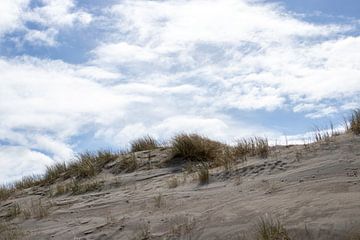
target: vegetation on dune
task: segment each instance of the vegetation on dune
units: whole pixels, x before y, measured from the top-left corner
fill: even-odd
[[[258,156],[262,158],[267,158],[269,153],[269,146],[267,138],[255,137],[251,138],[245,138],[238,140],[234,150],[235,152],[235,156],[243,158],[247,159],[245,158],[248,156]]]
[[[6,223],[0,223],[0,240],[15,240],[20,239],[25,235],[23,231],[17,227],[13,225]]]
[[[120,160],[112,167],[111,172],[111,173],[115,174],[126,173],[134,172],[139,167],[136,158],[135,153],[131,153],[130,155],[122,156]]]
[[[197,134],[179,134],[173,138],[171,146],[174,157],[181,157],[185,159],[190,161],[205,162],[216,162],[221,157],[222,149],[223,145],[219,142],[211,140],[208,138],[201,136]]]
[[[354,110],[350,118],[348,130],[357,135],[360,135],[360,109],[356,109],[358,110]]]
[[[75,161],[74,161],[68,165],[68,170],[70,177],[74,177],[79,179],[92,177],[98,174],[103,168],[106,164],[117,159],[120,155],[120,153],[113,152],[108,150],[103,150],[95,153],[87,152],[78,155]]]
[[[274,220],[271,218],[260,218],[256,228],[256,240],[290,240],[290,238],[286,230],[283,226],[278,220]]]
[[[131,152],[135,152],[148,150],[152,150],[160,147],[160,145],[157,141],[157,140],[152,137],[148,135],[141,138],[135,140],[130,143]]]
[[[77,155],[73,161],[69,163],[61,162],[47,167],[46,171],[43,176],[35,175],[26,177],[11,184],[0,186],[0,201],[6,200],[16,191],[38,186],[39,187],[49,186],[71,178],[77,181],[84,179],[89,179],[99,174],[108,163],[113,162],[111,166],[110,172],[114,174],[127,173],[136,171],[140,166],[135,152],[155,149],[160,147],[159,141],[148,135],[130,142],[130,151],[122,152],[115,152],[108,150],[102,150],[95,152],[87,152]],[[175,136],[170,140],[170,147],[173,158],[180,158],[187,161],[193,165],[193,170],[198,173],[200,184],[207,183],[209,178],[209,169],[213,167],[223,166],[226,171],[231,171],[235,162],[244,161],[249,157],[256,157],[267,158],[270,152],[268,138],[258,137],[245,138],[237,140],[235,145],[231,146],[222,143],[197,134],[189,134],[183,133]],[[360,136],[360,108],[353,111],[349,119],[345,120],[346,131]],[[331,131],[320,131],[318,127],[314,136],[315,141],[328,141],[332,137],[340,134],[340,131],[334,129],[331,123]],[[169,188],[177,186],[174,179]],[[91,189],[91,187],[82,186],[85,189]],[[80,192],[85,192],[88,190],[82,190]],[[60,188],[58,192],[62,192]]]

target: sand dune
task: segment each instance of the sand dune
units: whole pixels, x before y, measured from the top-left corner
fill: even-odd
[[[307,145],[281,146],[273,147],[267,160],[255,157],[236,163],[230,171],[226,171],[221,167],[210,169],[210,184],[199,185],[196,173],[187,173],[181,163],[166,164],[170,156],[170,150],[165,148],[135,153],[141,169],[132,173],[111,174],[116,161],[108,163],[102,172],[93,179],[87,180],[101,185],[101,189],[76,195],[67,193],[57,196],[50,196],[57,184],[47,187],[36,187],[18,192],[7,200],[0,203],[0,220],[9,227],[16,226],[21,239],[57,239],[217,239],[252,239],[259,217],[278,219],[287,230],[291,239],[354,239],[360,232],[360,137],[349,134],[332,137],[330,141],[314,143]],[[9,210],[20,208],[18,214],[9,220]]]

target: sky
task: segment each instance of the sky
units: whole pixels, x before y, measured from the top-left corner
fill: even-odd
[[[1,0],[0,5],[0,182],[9,182],[31,174],[41,174],[48,165],[73,159],[74,154],[88,150],[127,148],[130,141],[147,134],[166,141],[179,132],[198,133],[229,144],[239,138],[250,136],[264,136],[276,141],[287,138],[299,141],[316,126],[326,126],[332,121],[336,126],[353,109],[360,106],[360,2],[356,0],[172,0],[165,1],[125,0]]]

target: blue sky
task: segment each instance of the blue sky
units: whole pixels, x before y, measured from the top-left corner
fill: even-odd
[[[140,1],[111,0],[107,1],[45,0],[5,0],[0,2],[0,182],[11,181],[32,173],[42,173],[46,165],[71,159],[76,152],[101,148],[126,148],[129,141],[147,134],[165,141],[178,132],[196,132],[229,143],[238,138],[255,135],[266,136],[273,141],[283,141],[285,136],[300,143],[315,126],[325,127],[332,120],[336,125],[353,109],[359,106],[360,98],[360,3],[355,0],[314,0],[262,1],[258,0]]]

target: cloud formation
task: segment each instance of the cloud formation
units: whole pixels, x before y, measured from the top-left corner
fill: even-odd
[[[69,160],[75,152],[91,148],[108,146],[116,148],[124,146],[131,140],[147,133],[162,139],[167,139],[177,132],[197,132],[220,140],[229,142],[238,137],[261,134],[274,138],[282,137],[282,132],[272,126],[248,120],[241,115],[247,113],[285,111],[312,119],[330,116],[359,105],[360,81],[360,58],[356,55],[360,50],[360,37],[353,32],[357,25],[343,23],[316,24],[287,11],[281,5],[255,1],[238,0],[192,1],[179,0],[167,1],[116,1],[95,12],[77,5],[77,1],[42,0],[36,1],[5,1],[0,4],[0,36],[6,39],[14,32],[21,32],[16,38],[29,42],[36,48],[53,46],[55,50],[61,46],[61,31],[87,26],[89,32],[94,31],[94,48],[86,53],[87,60],[76,65],[60,60],[30,56],[9,56],[0,58],[0,160],[1,164],[0,182],[11,180],[28,173],[41,173],[45,165],[55,161]],[[15,172],[11,170],[16,162],[20,167]]]
[[[18,32],[24,33],[22,37],[16,41],[26,41],[32,44],[41,45],[53,46],[57,44],[56,39],[59,33],[59,31],[65,27],[71,27],[76,24],[81,24],[86,25],[90,23],[93,17],[87,12],[80,9],[75,9],[76,5],[74,0],[41,0],[37,1],[25,0],[3,0],[0,5],[0,37],[17,31]]]

